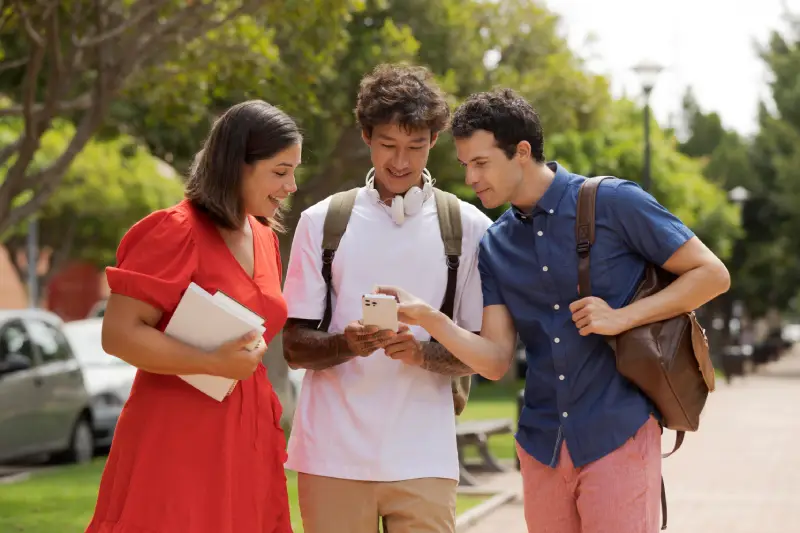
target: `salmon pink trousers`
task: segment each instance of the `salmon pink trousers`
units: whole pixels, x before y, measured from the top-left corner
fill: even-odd
[[[608,455],[583,467],[574,466],[565,442],[562,442],[558,464],[554,469],[539,462],[517,445],[523,482],[524,510],[528,533],[657,533],[660,527],[661,469],[661,428],[652,416],[625,444]]]

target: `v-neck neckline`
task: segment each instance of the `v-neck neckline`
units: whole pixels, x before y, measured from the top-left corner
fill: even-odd
[[[213,229],[218,236],[221,244],[225,249],[229,258],[235,263],[242,274],[251,281],[255,281],[258,275],[257,244],[257,232],[253,224],[252,218],[248,214],[247,221],[251,229],[252,241],[253,267],[253,272],[251,276],[237,258],[225,240],[223,234],[217,226],[212,224]]]
[[[259,274],[259,267],[258,252],[260,241],[259,235],[254,224],[254,218],[246,214],[246,219],[250,227],[252,235],[253,271],[252,276],[248,273],[232,252],[220,230],[206,214],[196,208],[189,199],[184,199],[191,209],[196,210],[208,231],[212,233],[219,246],[223,248],[227,257],[233,262],[240,273],[251,282],[255,284]]]

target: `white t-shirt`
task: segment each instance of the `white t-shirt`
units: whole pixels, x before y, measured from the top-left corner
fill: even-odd
[[[367,357],[359,357],[329,369],[306,372],[294,416],[286,467],[302,473],[345,479],[376,481],[395,481],[426,477],[459,479],[452,392],[449,377],[391,359],[381,349]],[[393,222],[387,208],[372,199],[363,187],[358,193],[349,222],[332,264],[333,308],[329,331],[338,333],[362,316],[361,295],[371,292],[376,284],[400,286],[439,309],[445,294],[447,270],[434,197],[427,200],[418,214],[407,217],[400,227]],[[294,237],[284,290],[290,318],[320,320],[324,313],[326,286],[321,274],[323,225],[330,197],[302,212]],[[483,303],[477,260],[478,243],[492,221],[474,206],[461,201],[463,241],[456,291],[454,319],[463,329],[480,331]],[[430,335],[419,327],[410,328],[419,341],[429,341]]]

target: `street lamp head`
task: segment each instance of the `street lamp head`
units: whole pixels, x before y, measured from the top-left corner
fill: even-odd
[[[658,76],[663,69],[661,65],[650,60],[644,60],[634,67],[633,70],[639,77],[644,91],[647,95],[651,92],[656,82]]]
[[[730,190],[728,194],[730,200],[735,203],[742,204],[748,200],[750,195],[750,191],[742,186],[737,186]]]

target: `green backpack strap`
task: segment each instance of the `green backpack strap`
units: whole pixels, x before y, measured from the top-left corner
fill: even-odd
[[[332,263],[342,237],[347,227],[358,192],[360,188],[354,188],[349,190],[340,192],[333,195],[329,204],[323,228],[322,251],[322,275],[326,284],[326,299],[324,315],[317,329],[321,331],[328,331],[332,315]]]
[[[460,208],[460,199],[451,193],[434,188],[434,192],[441,236],[444,246],[448,271],[448,276],[445,294],[440,311],[450,318],[454,319],[454,309],[458,270],[462,248],[462,222]],[[470,375],[451,378],[451,386],[454,404],[455,414],[460,415],[465,408],[469,395],[472,379]]]

